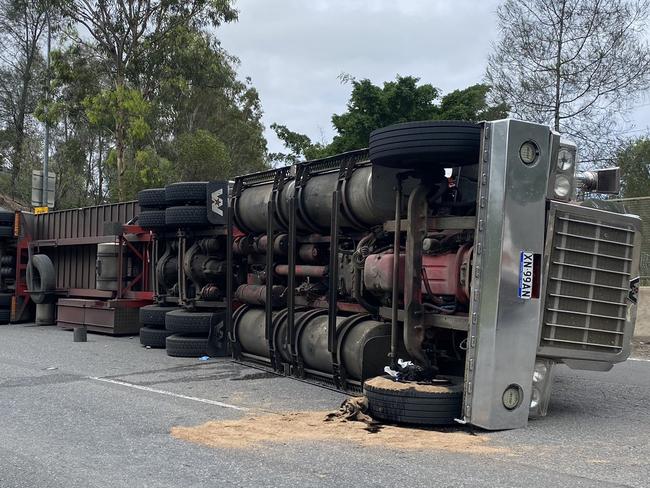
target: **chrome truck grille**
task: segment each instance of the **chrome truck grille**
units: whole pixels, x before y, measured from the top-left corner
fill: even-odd
[[[553,202],[550,209],[545,257],[545,292],[540,341],[540,355],[553,357],[614,363],[626,359],[629,353],[629,345],[634,326],[636,307],[634,301],[630,298],[631,286],[639,272],[640,236],[640,219],[635,216],[617,214],[595,209]]]

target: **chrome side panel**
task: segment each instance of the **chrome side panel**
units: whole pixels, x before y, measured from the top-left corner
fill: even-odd
[[[550,165],[559,142],[559,136],[552,133],[548,127],[514,120],[503,120],[485,123],[483,134],[483,146],[479,175],[478,215],[473,260],[472,292],[470,311],[470,332],[465,376],[464,421],[486,429],[506,429],[522,427],[527,424],[531,391],[533,370],[537,348],[541,313],[541,298],[525,299],[518,298],[520,257],[521,251],[544,255],[546,199]],[[533,140],[540,150],[536,162],[531,165],[523,164],[519,154],[522,143]],[[517,407],[509,411],[503,405],[503,393],[511,385],[517,385],[523,394]]]

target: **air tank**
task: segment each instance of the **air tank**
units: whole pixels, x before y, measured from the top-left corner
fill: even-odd
[[[343,227],[364,229],[394,218],[394,200],[392,196],[397,170],[369,165],[356,167],[343,189],[343,205],[350,218],[342,217],[340,225]],[[332,205],[332,195],[337,185],[338,171],[311,176],[303,185],[300,200],[296,205],[303,209],[304,218],[298,218],[296,224],[299,230],[312,232],[316,229],[326,232],[330,225]],[[267,205],[271,197],[273,184],[267,184],[249,187],[243,190],[235,206],[235,215],[240,228],[254,233],[263,233],[266,228],[268,209]],[[289,219],[289,201],[295,190],[295,181],[291,180],[283,188],[278,197],[277,213],[274,220],[280,228],[285,229]]]
[[[96,286],[98,290],[114,291],[118,290],[118,268],[120,243],[101,243],[97,245],[96,270]],[[122,280],[125,280],[127,273],[127,266],[126,259],[123,259],[123,265]],[[126,249],[123,254],[126,255]]]
[[[308,312],[304,310],[295,312],[295,321],[297,333],[297,350],[303,361],[305,368],[328,374],[333,374],[331,355],[327,348],[327,338],[328,318],[326,313],[315,314],[313,308]],[[373,320],[368,317],[359,320],[342,335],[340,350],[342,363],[349,377],[356,380],[362,379],[364,350],[368,341],[376,337],[389,335],[390,331],[389,324]],[[234,327],[236,336],[244,352],[265,358],[269,357],[268,344],[265,338],[265,309],[254,307],[246,307],[234,315]],[[273,311],[273,326],[276,348],[285,362],[290,362],[287,322],[287,310]],[[337,327],[340,333],[349,317],[337,316]],[[372,351],[385,359],[387,351]]]

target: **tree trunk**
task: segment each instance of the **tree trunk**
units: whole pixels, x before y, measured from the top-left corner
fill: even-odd
[[[100,133],[98,143],[98,198],[96,201],[97,204],[103,203],[103,141]]]
[[[31,70],[32,62],[30,59],[26,66],[23,74],[21,92],[18,104],[14,130],[15,130],[15,136],[13,144],[13,152],[11,177],[12,197],[15,198],[16,196],[18,181],[22,167],[24,153],[25,131],[25,121],[29,92],[29,86],[31,82]]]
[[[119,115],[116,119],[115,135],[116,143],[116,152],[117,174],[118,200],[122,202],[124,194],[123,177],[125,169],[125,160],[124,156],[125,152],[125,126]]]

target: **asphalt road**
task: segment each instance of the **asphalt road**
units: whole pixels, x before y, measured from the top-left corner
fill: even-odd
[[[519,487],[650,486],[650,361],[629,361],[606,373],[575,372],[563,367],[558,373],[549,417],[531,422],[526,429],[487,433],[489,446],[504,448],[509,454],[451,452],[447,450],[408,451],[338,442],[292,442],[241,449],[214,449],[172,438],[171,427],[197,425],[209,420],[237,419],[246,413],[233,407],[279,412],[335,409],[344,397],[338,393],[286,378],[277,377],[225,360],[170,359],[164,351],[141,349],[138,339],[89,335],[89,343],[72,343],[72,334],[52,327],[42,328],[13,325],[0,327],[0,488],[185,487],[391,486],[396,488],[442,486],[449,487],[472,486]]]

